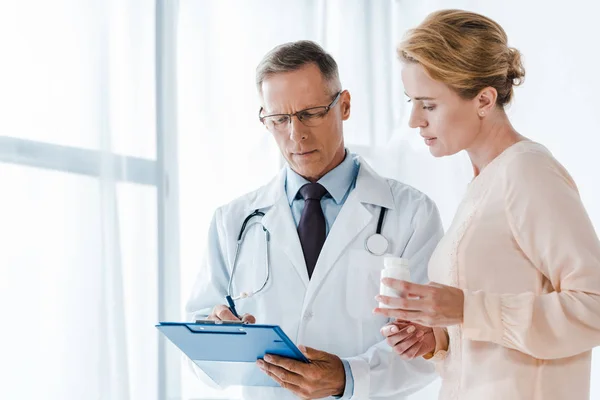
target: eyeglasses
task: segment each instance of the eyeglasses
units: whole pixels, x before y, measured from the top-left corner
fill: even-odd
[[[304,109],[292,114],[275,114],[264,116],[260,116],[263,110],[262,107],[259,111],[259,120],[265,125],[268,130],[276,132],[284,132],[288,130],[292,117],[296,116],[300,122],[309,127],[314,127],[320,125],[329,111],[336,105],[342,92],[340,91],[335,96],[332,102],[326,106],[321,106]]]

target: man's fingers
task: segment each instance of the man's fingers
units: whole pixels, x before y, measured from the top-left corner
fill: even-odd
[[[256,323],[256,319],[253,315],[249,314],[244,314],[242,317],[242,322],[244,322],[250,324],[254,324]]]
[[[219,317],[214,314],[210,314],[212,315],[209,315],[206,319],[210,321],[220,321]]]
[[[264,358],[265,364],[273,365],[277,367],[282,368],[295,374],[304,375],[304,371],[306,364],[302,362],[283,357],[270,354],[266,354]]]
[[[290,383],[294,385],[300,386],[303,382],[303,378],[299,375],[293,372],[286,368],[284,368],[269,361],[263,360],[258,360],[257,365],[262,371],[268,372],[276,376],[280,381]]]
[[[332,361],[332,355],[323,351],[306,346],[300,344],[299,348],[304,355],[310,360],[319,361]],[[333,358],[337,358],[335,355]],[[301,364],[304,366],[306,364]]]
[[[219,320],[226,321],[240,321],[240,319],[235,316],[227,306],[223,305],[219,305],[214,308],[213,313]]]
[[[250,324],[256,323],[256,319],[253,315],[249,314],[244,314],[241,319],[236,317],[231,311],[228,306],[224,305],[217,305],[213,310],[211,314],[207,319],[214,321],[241,321]]]
[[[300,387],[289,382],[286,382],[282,380],[276,375],[271,372],[264,370],[262,371],[274,380],[283,388],[288,390],[292,392],[301,398],[306,398],[306,392]]]

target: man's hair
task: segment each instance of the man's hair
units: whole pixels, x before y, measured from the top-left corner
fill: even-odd
[[[257,67],[256,72],[256,83],[259,93],[262,93],[262,84],[267,77],[275,74],[289,72],[297,70],[311,63],[316,65],[319,69],[325,81],[335,90],[341,90],[338,68],[336,61],[321,46],[314,42],[306,40],[282,44],[276,47],[266,54]]]

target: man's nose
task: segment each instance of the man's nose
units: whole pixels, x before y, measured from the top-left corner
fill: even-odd
[[[307,135],[307,128],[296,116],[291,116],[290,123],[289,121],[290,138],[292,141],[299,142],[306,139]]]

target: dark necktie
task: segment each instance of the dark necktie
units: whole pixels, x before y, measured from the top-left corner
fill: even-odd
[[[304,208],[298,226],[298,233],[305,259],[309,278],[310,279],[314,270],[317,260],[326,238],[326,231],[325,218],[321,207],[320,200],[328,191],[320,184],[316,183],[309,183],[300,188],[299,193],[305,201]]]

